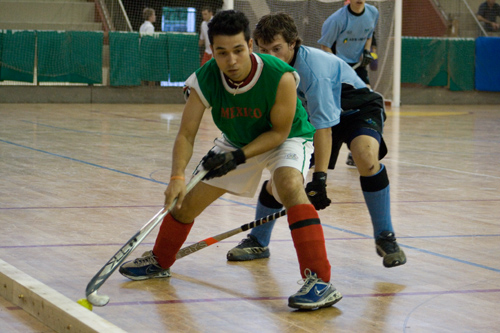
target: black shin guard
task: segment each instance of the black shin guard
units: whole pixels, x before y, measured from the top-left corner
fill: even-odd
[[[381,164],[381,169],[379,173],[373,176],[367,177],[360,176],[360,180],[361,186],[363,192],[376,192],[381,190],[385,188],[389,185],[389,181],[385,166]]]
[[[259,195],[259,199],[260,203],[264,205],[266,207],[271,208],[278,209],[283,207],[283,205],[276,200],[272,195],[267,192],[266,187],[268,181],[265,181],[262,187],[261,191]]]

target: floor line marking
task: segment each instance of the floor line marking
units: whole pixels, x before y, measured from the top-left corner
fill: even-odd
[[[119,302],[110,303],[106,306],[117,306],[140,305],[159,305],[168,304],[191,303],[200,303],[223,302],[246,301],[263,301],[284,300],[288,299],[288,296],[270,296],[268,297],[241,297],[229,298],[231,297],[215,298],[189,299],[171,300],[149,301]],[[477,289],[475,290],[456,290],[440,291],[418,292],[381,293],[355,294],[343,294],[343,298],[366,298],[389,297],[421,296],[438,295],[461,294],[490,293],[496,293],[500,292],[500,289]]]

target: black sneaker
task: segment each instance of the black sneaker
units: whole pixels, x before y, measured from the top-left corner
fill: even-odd
[[[254,236],[248,234],[247,238],[243,239],[237,246],[227,252],[227,260],[232,261],[245,261],[257,259],[267,258],[271,255],[268,247],[264,247],[256,240]]]
[[[402,265],[406,263],[406,257],[404,252],[400,248],[396,241],[394,233],[390,231],[383,231],[380,235],[375,241],[377,254],[381,257],[383,257],[383,265],[388,268]]]
[[[350,166],[354,166],[354,167],[356,166],[352,156],[352,154],[353,153],[349,152],[346,160],[346,165]]]

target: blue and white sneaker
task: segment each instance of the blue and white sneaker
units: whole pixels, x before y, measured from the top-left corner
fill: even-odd
[[[119,272],[124,276],[130,279],[135,280],[142,280],[154,278],[162,278],[171,276],[170,268],[165,269],[160,266],[155,256],[151,250],[144,253],[141,257],[134,260],[125,263],[119,268]]]
[[[306,278],[297,282],[303,285],[297,293],[289,297],[288,304],[289,307],[300,309],[314,310],[331,306],[342,299],[341,293],[330,283],[323,282],[316,274],[307,269],[305,271]]]

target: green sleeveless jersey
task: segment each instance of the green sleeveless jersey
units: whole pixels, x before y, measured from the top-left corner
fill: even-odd
[[[275,101],[278,84],[283,74],[287,72],[294,72],[298,84],[298,76],[292,67],[275,57],[263,54],[254,55],[257,61],[257,70],[252,80],[242,88],[232,88],[228,86],[223,73],[213,59],[199,69],[186,81],[186,85],[196,90],[205,106],[212,109],[212,115],[214,122],[228,140],[237,147],[243,147],[252,141],[261,134],[270,130],[272,126],[270,119],[270,113]],[[299,137],[312,140],[316,129],[308,121],[308,115],[298,98],[292,127],[288,138]]]

